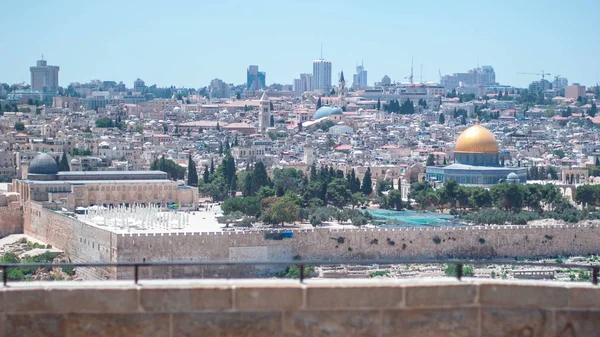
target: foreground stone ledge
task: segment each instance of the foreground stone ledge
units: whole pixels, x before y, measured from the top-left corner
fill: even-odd
[[[479,284],[479,303],[483,306],[529,307],[562,308],[568,307],[569,299],[569,289],[565,284],[558,286],[541,282],[536,285],[531,284],[507,283],[498,284],[488,283]]]
[[[409,285],[405,287],[406,299],[406,307],[451,307],[476,305],[477,285],[472,283],[466,283],[460,284],[437,285]]]

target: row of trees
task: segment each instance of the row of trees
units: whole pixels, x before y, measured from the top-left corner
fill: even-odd
[[[173,161],[164,157],[162,157],[154,161],[150,166],[150,170],[157,170],[162,171],[167,173],[169,178],[173,180],[183,179],[185,175],[185,168],[177,164]]]
[[[436,190],[427,182],[412,183],[409,198],[414,200],[421,209],[437,208],[441,210],[448,208],[453,209],[467,209],[477,210],[483,208],[495,207],[502,210],[517,213],[524,208],[538,212],[542,212],[545,204],[551,210],[565,203],[560,191],[554,184],[530,184],[524,185],[513,183],[499,183],[488,189],[480,187],[469,187],[460,185],[453,180],[448,180],[442,187]]]
[[[384,104],[384,111],[388,112],[389,113],[410,114],[414,114],[415,112],[415,108],[413,103],[408,99],[401,104],[400,104],[398,100],[394,100],[390,100],[387,104]],[[425,107],[427,105],[424,101],[421,103],[425,103]]]
[[[550,166],[547,168],[543,166],[533,166],[528,169],[528,173],[527,180],[558,180],[558,172],[554,167]]]
[[[98,119],[95,122],[96,127],[99,128],[110,128],[115,127],[119,129],[123,130],[127,127],[126,126],[124,122],[123,123],[120,116],[117,116],[117,117],[114,122],[111,118],[106,117]]]

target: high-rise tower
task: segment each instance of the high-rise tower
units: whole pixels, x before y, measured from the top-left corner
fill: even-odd
[[[47,61],[43,59],[43,54],[42,59],[37,61],[36,66],[30,67],[31,77],[31,89],[33,90],[42,92],[45,91],[53,92],[58,90],[58,80],[59,66],[48,66]]]
[[[313,90],[320,90],[324,92],[329,92],[331,89],[331,61],[321,59],[313,61]]]

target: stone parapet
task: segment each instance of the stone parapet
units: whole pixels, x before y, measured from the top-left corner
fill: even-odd
[[[585,283],[529,282],[441,278],[430,280],[417,279],[412,280],[373,279],[367,280],[309,280],[303,284],[293,280],[258,279],[254,280],[192,280],[144,281],[139,285],[123,281],[91,282],[76,282],[16,283],[0,289],[0,337],[55,336],[77,337],[96,336],[207,336],[338,336],[342,337],[365,336],[381,337],[396,336],[472,336],[476,337],[513,336],[598,336],[600,329],[600,287]]]

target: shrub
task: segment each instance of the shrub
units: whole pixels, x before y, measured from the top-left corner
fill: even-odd
[[[485,239],[483,238],[479,238],[479,240],[478,240],[480,244],[484,244],[485,243]]]
[[[62,270],[64,273],[72,277],[73,276],[75,275],[75,268],[73,267],[63,267]]]
[[[276,277],[298,279],[300,276],[300,268],[296,265],[293,265],[286,267],[286,269],[280,271],[275,274]],[[309,265],[304,267],[304,273],[305,277],[306,277],[311,274],[315,274],[315,267],[311,265]]]
[[[432,237],[434,238],[432,239],[435,244],[440,244],[441,242],[441,241],[440,237],[436,235],[437,236]]]
[[[375,277],[379,277],[388,276],[390,275],[389,272],[385,271],[374,271],[376,272],[372,272],[368,275],[372,278]]]
[[[20,244],[27,244],[27,239],[25,238],[21,238],[19,241]]]
[[[447,276],[456,276],[457,274],[457,269],[455,264],[449,264],[444,271]],[[463,265],[463,276],[474,276],[474,269],[472,265]]]

